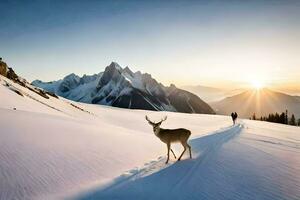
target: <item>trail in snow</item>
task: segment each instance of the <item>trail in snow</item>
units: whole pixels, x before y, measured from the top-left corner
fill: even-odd
[[[191,144],[194,158],[183,160],[179,162],[173,162],[165,166],[165,157],[161,157],[156,161],[151,161],[145,164],[145,166],[140,169],[135,168],[123,174],[110,183],[106,185],[88,192],[75,198],[83,200],[88,199],[131,199],[140,198],[145,199],[160,198],[173,198],[177,196],[180,200],[182,196],[177,192],[180,191],[189,183],[191,178],[197,173],[202,173],[198,169],[207,162],[207,160],[211,159],[218,150],[224,144],[235,137],[241,132],[243,125],[239,124],[237,125],[221,129],[207,136],[194,138],[189,143]],[[172,195],[176,194],[176,196]]]
[[[294,145],[277,138],[272,138],[262,135],[251,135],[251,129],[242,128],[247,125],[238,124],[230,128],[225,128],[206,136],[195,138],[190,141],[193,149],[194,159],[187,159],[168,165],[164,165],[165,158],[162,158],[157,161],[153,161],[142,169],[129,171],[129,175],[125,174],[116,179],[110,184],[100,188],[95,189],[75,197],[75,199],[83,200],[90,199],[163,199],[198,199],[217,200],[221,199],[226,200],[236,199],[240,200],[253,199],[265,199],[280,200],[285,199],[296,200],[300,200],[300,186],[299,167],[300,162],[297,156],[300,152],[299,143]],[[290,160],[286,158],[288,156]]]

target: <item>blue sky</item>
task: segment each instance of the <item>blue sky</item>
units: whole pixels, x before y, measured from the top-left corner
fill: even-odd
[[[92,1],[64,1],[46,0],[44,1],[0,1],[0,56],[21,75],[31,81],[38,78],[47,81],[58,79],[72,72],[80,75],[97,73],[103,70],[111,61],[116,61],[122,66],[128,66],[134,71],[148,72],[165,84],[174,83],[178,85],[196,84],[211,85],[215,86],[233,83],[249,83],[256,79],[267,84],[279,85],[291,83],[299,86],[300,74],[300,27],[299,23],[300,15],[300,1],[253,1],[249,2],[236,0],[228,1]]]

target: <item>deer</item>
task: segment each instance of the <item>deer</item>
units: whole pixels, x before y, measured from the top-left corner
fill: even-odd
[[[183,128],[173,129],[166,129],[160,128],[160,124],[161,125],[163,121],[167,120],[167,116],[166,116],[157,123],[153,122],[149,119],[147,115],[145,117],[149,124],[153,127],[153,131],[156,136],[164,143],[167,145],[167,159],[165,163],[167,164],[169,160],[169,152],[171,151],[176,160],[176,156],[174,152],[171,148],[171,143],[180,142],[182,145],[184,149],[180,156],[179,155],[178,161],[180,161],[187,148],[189,149],[189,154],[191,159],[192,158],[191,147],[187,142],[191,134],[191,131]]]

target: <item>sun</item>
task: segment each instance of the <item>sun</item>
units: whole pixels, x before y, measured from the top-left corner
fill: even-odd
[[[256,89],[259,90],[263,88],[264,86],[264,82],[259,80],[252,80],[251,82],[251,86]]]

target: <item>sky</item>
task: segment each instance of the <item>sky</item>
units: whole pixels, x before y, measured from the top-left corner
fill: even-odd
[[[279,0],[243,1],[239,0],[217,1],[127,1],[123,0],[115,1],[84,1],[44,0],[20,1],[12,0],[4,1],[0,0],[0,57],[19,74],[30,81],[37,79],[45,81],[58,80],[70,73],[81,75],[102,72],[113,60],[124,67],[128,66],[134,71],[140,71],[149,73],[160,82],[167,85],[173,83],[179,86],[188,85],[206,85],[216,87],[226,87],[231,88],[260,83],[269,86],[300,89],[300,1]]]

